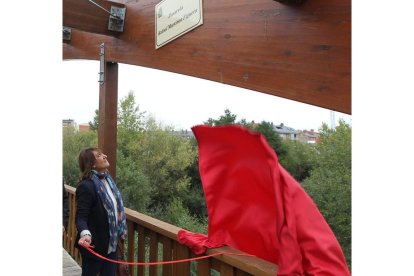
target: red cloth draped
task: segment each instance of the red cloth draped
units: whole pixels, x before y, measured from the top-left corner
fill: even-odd
[[[197,254],[203,253],[206,249],[226,245],[278,264],[278,275],[296,275],[335,276],[350,275],[342,250],[333,233],[316,206],[300,185],[279,163],[276,155],[263,136],[239,126],[197,126],[192,128],[198,142],[199,152],[199,168],[208,211],[208,236],[181,230],[178,235],[179,242],[189,246]]]

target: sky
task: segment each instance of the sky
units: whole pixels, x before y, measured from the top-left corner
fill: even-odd
[[[34,275],[59,275],[62,270],[61,222],[62,178],[62,118],[80,116],[65,112],[74,108],[86,113],[78,120],[91,120],[97,107],[98,87],[98,67],[93,65],[89,72],[76,67],[91,84],[81,81],[78,75],[63,68],[62,55],[62,37],[61,1],[48,1],[41,5],[36,1],[15,1],[12,8],[19,13],[5,12],[0,18],[2,24],[0,91],[0,158],[2,197],[0,204],[1,219],[11,227],[0,227],[4,254],[2,271],[13,276],[17,268],[20,274]],[[402,4],[373,5],[370,1],[352,1],[352,213],[352,276],[377,275],[410,275],[412,268],[414,193],[414,187],[412,179],[414,148],[412,140],[414,136],[413,80],[414,48],[413,31],[414,21],[412,0]],[[164,115],[154,110],[157,105],[149,100],[145,103],[144,96],[138,93],[148,77],[142,73],[130,75],[137,83],[123,87],[124,69],[119,70],[119,92],[133,90],[142,109],[150,110],[165,120],[170,120],[175,107]],[[305,118],[293,122],[293,116],[281,106],[273,104],[278,113],[272,116],[276,123],[282,122],[295,128],[316,128],[321,120],[329,121],[329,111],[313,123],[302,126]],[[251,120],[259,120],[270,112],[261,112],[258,116],[243,113],[235,107],[229,106],[231,112]],[[221,115],[225,109],[223,105],[213,114],[203,114],[196,122]],[[160,86],[163,82],[155,78],[150,82],[149,87]],[[163,107],[168,109],[171,104],[168,97],[164,97]],[[79,85],[69,88],[73,95],[66,93],[67,87],[78,81]],[[179,120],[185,128],[195,122]],[[184,81],[176,90],[183,90],[188,82]],[[81,93],[79,98],[72,93]],[[88,98],[93,93],[95,98]]]
[[[244,119],[257,122],[266,121],[284,125],[298,129],[318,130],[324,122],[331,126],[331,110],[246,89],[202,79],[154,69],[124,64],[119,64],[118,81],[118,102],[125,97],[130,91],[134,92],[136,102],[140,110],[152,115],[163,125],[172,126],[176,129],[190,129],[193,125],[201,124],[210,118],[217,118],[224,114],[224,110],[228,109],[237,116],[236,120]],[[98,82],[99,62],[87,60],[71,60],[62,62],[62,73],[70,79],[60,91],[63,102],[61,109],[61,119],[74,119],[78,124],[87,123],[92,120],[99,103],[99,86]],[[348,123],[352,124],[352,116],[344,113],[334,112],[336,126],[340,118]]]

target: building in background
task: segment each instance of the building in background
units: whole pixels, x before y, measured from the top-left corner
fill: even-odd
[[[80,132],[90,131],[90,127],[88,123],[78,124],[77,124],[75,120],[71,119],[64,119],[63,118],[62,123],[63,128],[72,127],[76,130]]]
[[[280,125],[274,125],[273,127],[276,132],[284,139],[296,140],[297,138],[297,134],[300,132],[290,127],[285,126],[282,122]]]
[[[316,132],[312,129],[310,130],[301,130],[297,135],[297,140],[304,143],[313,144],[318,143],[320,140],[320,136],[318,132]]]
[[[90,131],[90,127],[88,123],[82,123],[84,124],[79,124],[78,126],[79,128],[78,127],[79,132],[83,132]]]
[[[280,125],[276,125],[274,126],[274,130],[284,139],[296,140],[303,143],[314,144],[320,142],[320,134],[312,129],[310,130],[295,130],[294,128],[286,126],[282,123]]]
[[[74,121],[76,120],[70,119],[64,119],[62,120],[63,128],[66,128],[70,126],[77,130],[78,128],[78,126],[76,122]]]

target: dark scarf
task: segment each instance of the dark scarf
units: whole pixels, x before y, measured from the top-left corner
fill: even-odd
[[[103,173],[99,173],[93,169],[92,171],[91,178],[93,181],[97,192],[105,209],[106,209],[108,215],[109,231],[110,236],[108,252],[109,253],[116,251],[118,241],[118,237],[126,238],[127,233],[126,218],[124,210],[123,203],[120,193],[113,179],[107,172]],[[114,212],[115,208],[114,209],[113,203],[103,183],[100,179],[102,179],[105,178],[115,198],[117,203],[118,217],[118,221],[116,222],[116,217]]]

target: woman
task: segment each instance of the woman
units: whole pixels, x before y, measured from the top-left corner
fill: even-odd
[[[116,264],[111,262],[100,259],[78,244],[82,243],[85,247],[94,246],[94,251],[110,259],[117,260],[117,247],[118,239],[126,239],[126,221],[122,199],[115,182],[107,171],[109,164],[107,157],[100,149],[91,147],[82,150],[79,155],[79,166],[81,173],[80,179],[76,192],[76,226],[78,231],[77,242],[76,244],[80,251],[82,258],[82,276],[96,275],[105,276],[115,276],[116,272]]]

